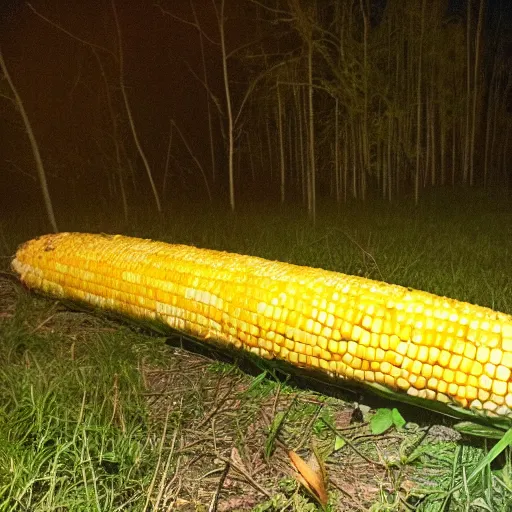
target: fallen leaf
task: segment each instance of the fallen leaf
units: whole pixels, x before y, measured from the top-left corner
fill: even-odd
[[[290,459],[297,472],[296,478],[317,501],[324,507],[327,506],[328,498],[325,481],[324,474],[321,468],[321,464],[317,460],[313,460],[314,464],[307,462],[296,453],[291,450],[288,453]]]

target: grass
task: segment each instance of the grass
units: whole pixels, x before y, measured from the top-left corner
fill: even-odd
[[[319,510],[319,506],[291,474],[288,448],[307,458],[314,452],[323,460],[329,477],[329,511],[512,511],[512,454],[510,447],[469,482],[468,477],[493,447],[492,441],[459,437],[450,419],[408,406],[395,404],[408,422],[405,428],[372,435],[368,421],[375,410],[391,404],[379,397],[323,387],[298,377],[287,379],[269,367],[260,367],[252,361],[226,361],[222,355],[177,336],[170,339],[62,305],[27,292],[5,274],[0,277],[0,511],[235,510],[274,511]],[[156,220],[152,212],[135,211],[129,224],[93,211],[66,217],[61,230],[116,232],[245,253],[346,272],[419,288],[512,313],[510,278],[512,271],[512,212],[508,197],[480,194],[458,197],[442,192],[425,199],[418,209],[407,203],[391,207],[378,201],[321,211],[314,226],[299,210],[248,207],[237,215],[197,204],[173,210]],[[41,219],[27,211],[24,219],[0,226],[0,263],[5,271],[18,243],[46,231]]]

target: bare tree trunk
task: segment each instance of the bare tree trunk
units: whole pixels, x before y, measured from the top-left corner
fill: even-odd
[[[159,213],[162,211],[160,200],[148,161],[140,143],[137,133],[124,83],[124,57],[122,47],[122,39],[121,30],[118,18],[115,4],[115,0],[112,0],[112,7],[117,31],[118,41],[119,74],[120,86],[129,122],[136,147],[145,167],[151,187],[154,197],[156,206]]]
[[[470,124],[471,102],[471,1],[468,0],[466,4],[467,8],[466,25],[466,90],[466,126],[464,144],[464,156],[463,179],[463,183],[466,184],[468,180],[469,172],[470,158],[469,156],[471,147],[470,146]]]
[[[283,120],[282,103],[280,91],[280,85],[278,81],[276,89],[277,88],[278,109],[277,113],[278,121],[278,130],[280,154],[280,193],[281,203],[285,203],[285,158],[284,149],[283,126]]]
[[[166,156],[166,160],[164,170],[164,174],[162,184],[162,195],[165,200],[166,189],[167,185],[167,179],[169,172],[171,153],[173,134],[173,121],[171,120],[170,124],[170,128],[168,140],[168,144]]]
[[[193,0],[190,0],[190,4],[194,18],[195,25],[197,28],[199,35],[199,39],[204,80],[207,106],[208,128],[210,143],[210,153],[212,177],[213,184],[215,183],[216,177],[216,165],[215,150],[214,137],[212,113],[211,105],[210,92],[206,62],[203,37],[204,37],[197,16],[194,5]]]
[[[335,118],[334,148],[334,157],[335,155],[334,163],[335,185],[335,192],[336,202],[340,204],[341,190],[341,186],[340,179],[341,175],[340,170],[340,163],[339,146],[340,142],[339,131],[339,105],[338,98],[336,98],[335,103],[335,110],[334,114]]]
[[[421,144],[422,122],[422,107],[421,109],[422,101],[422,87],[421,89],[422,82],[423,48],[423,43],[424,33],[426,0],[422,0],[421,26],[419,46],[418,68],[417,87],[417,120],[416,143],[416,159],[415,182],[415,204],[418,204],[419,200],[420,167],[421,163]]]
[[[309,117],[308,121],[309,127],[309,167],[309,193],[308,210],[311,217],[315,220],[316,218],[316,169],[315,146],[314,116],[313,95],[313,34],[311,33],[308,45],[308,113]]]
[[[228,119],[228,164],[229,186],[229,197],[231,210],[235,210],[234,170],[234,127],[231,96],[227,63],[227,56],[225,40],[225,32],[224,25],[225,21],[224,14],[225,0],[221,0],[221,5],[220,14],[218,18],[221,46],[223,70],[224,90],[225,91],[227,115]]]
[[[0,66],[9,86],[14,94],[16,106],[17,106],[24,123],[26,132],[28,136],[36,164],[37,171],[45,205],[47,216],[54,232],[58,232],[58,228],[55,217],[52,203],[47,182],[46,176],[38,145],[22,101],[10,76],[0,48]]]
[[[473,91],[472,122],[470,140],[470,164],[469,173],[470,185],[474,185],[474,159],[475,147],[476,131],[477,109],[479,90],[478,83],[479,85],[480,57],[481,36],[483,21],[483,16],[484,0],[480,0],[479,10],[478,15],[474,64]],[[468,5],[468,10],[470,9],[470,5]]]
[[[95,56],[104,82],[106,93],[107,105],[112,125],[114,147],[115,151],[118,179],[120,188],[123,211],[125,221],[128,221],[129,215],[127,195],[124,183],[123,171],[121,161],[121,154],[119,142],[118,126],[112,102],[108,80],[103,64],[97,50],[93,47],[90,47]]]

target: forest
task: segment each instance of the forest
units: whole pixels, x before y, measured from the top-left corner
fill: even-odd
[[[2,133],[5,166],[0,183],[5,198],[43,202],[48,219],[55,229],[60,208],[93,200],[122,212],[126,219],[141,199],[160,211],[167,205],[191,200],[227,204],[233,211],[249,200],[300,205],[314,218],[317,205],[380,197],[392,202],[412,197],[416,205],[426,191],[443,187],[508,188],[511,126],[511,6],[503,1],[396,0],[236,2],[149,3],[132,1],[122,5],[97,2],[67,10],[66,5],[22,4],[4,16],[2,55]]]

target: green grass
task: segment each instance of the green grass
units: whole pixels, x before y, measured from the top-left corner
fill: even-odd
[[[512,454],[509,447],[489,465],[484,457],[494,442],[461,437],[451,429],[452,420],[411,407],[397,405],[408,423],[405,428],[372,436],[369,423],[372,411],[391,404],[374,396],[323,388],[296,378],[282,380],[269,368],[242,372],[233,363],[215,362],[216,353],[182,350],[179,336],[172,345],[156,335],[80,311],[70,311],[56,302],[35,296],[0,275],[0,511],[208,510],[217,498],[217,510],[318,510],[318,506],[290,474],[286,449],[293,449],[305,457],[314,450],[324,459],[330,480],[328,511],[366,510],[379,511],[419,510],[427,512],[512,511]],[[268,209],[248,207],[236,215],[200,204],[171,209],[159,218],[151,212],[135,211],[129,224],[92,210],[61,221],[61,230],[115,232],[238,252],[335,270],[414,287],[512,313],[512,210],[509,198],[478,193],[458,197],[443,191],[426,199],[417,209],[407,202],[393,207],[376,200],[337,209],[321,208],[315,225],[297,208]],[[45,231],[44,220],[27,212],[26,216],[0,225],[0,270],[6,269],[18,244]],[[352,423],[354,402],[361,404],[363,419]],[[472,481],[467,479],[483,460],[483,467]]]

